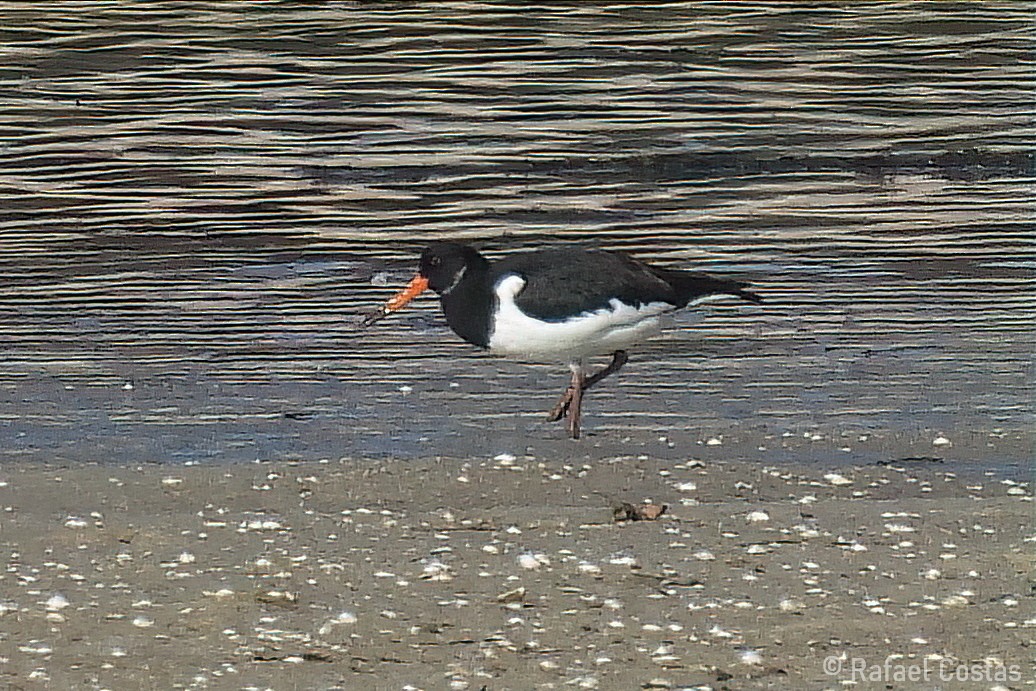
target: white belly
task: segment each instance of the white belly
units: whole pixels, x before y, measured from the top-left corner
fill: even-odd
[[[520,310],[515,303],[515,297],[526,283],[518,276],[507,276],[496,287],[499,308],[494,320],[488,346],[491,353],[535,361],[556,362],[573,362],[588,356],[610,354],[617,350],[624,350],[659,333],[662,327],[663,315],[674,308],[667,303],[649,303],[636,308],[613,299],[607,308],[587,312],[562,322],[545,322],[531,317]]]

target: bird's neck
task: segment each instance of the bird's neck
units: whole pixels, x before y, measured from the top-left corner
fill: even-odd
[[[489,263],[470,263],[460,280],[446,293],[441,296],[441,303],[448,323],[452,330],[469,343],[484,348],[488,346],[495,296],[489,283]]]

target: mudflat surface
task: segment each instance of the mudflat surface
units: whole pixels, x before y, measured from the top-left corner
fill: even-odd
[[[0,687],[23,689],[503,689],[598,688],[794,689],[887,688],[918,689],[1020,689],[1034,686],[1033,540],[1031,491],[1027,486],[990,476],[966,479],[932,465],[826,469],[819,467],[615,456],[584,463],[563,458],[500,455],[495,458],[233,464],[221,466],[7,464],[0,472]],[[623,504],[667,506],[656,520],[616,521],[614,511]],[[894,673],[924,675],[898,683]]]

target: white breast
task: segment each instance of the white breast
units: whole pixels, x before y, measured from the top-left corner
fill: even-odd
[[[525,280],[515,274],[500,279],[495,288],[499,308],[494,318],[488,349],[493,353],[537,361],[558,362],[572,362],[587,356],[609,354],[617,350],[625,349],[657,334],[662,327],[662,316],[674,308],[669,303],[657,302],[634,307],[613,298],[607,308],[589,311],[564,321],[546,322],[531,317],[520,310],[514,300],[525,285]]]

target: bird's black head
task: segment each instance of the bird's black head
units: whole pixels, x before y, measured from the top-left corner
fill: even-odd
[[[474,248],[463,244],[448,242],[440,242],[428,246],[421,255],[418,274],[428,279],[428,287],[440,295],[448,293],[467,275],[483,269],[487,266],[487,260]]]

